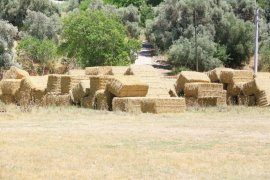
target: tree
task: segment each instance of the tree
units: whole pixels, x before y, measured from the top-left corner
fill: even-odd
[[[84,67],[88,66],[109,65],[125,65],[131,63],[130,54],[132,49],[136,50],[139,46],[138,42],[133,40],[131,41],[128,39],[125,33],[125,28],[116,16],[109,16],[103,12],[98,10],[93,11],[82,11],[78,13],[74,13],[72,14],[64,20],[64,26],[63,37],[64,41],[61,47],[62,52],[67,52],[68,57],[76,57],[80,65]]]
[[[58,39],[58,34],[60,34],[62,26],[58,15],[55,14],[50,17],[48,17],[44,14],[40,12],[37,12],[28,10],[27,13],[27,15],[23,23],[24,23],[24,30],[30,35],[39,39],[46,39],[44,38],[50,39],[54,39],[56,42]]]
[[[12,50],[14,43],[14,39],[17,35],[18,31],[18,29],[11,24],[6,21],[0,20],[0,67],[3,68],[7,68],[12,65],[13,61],[13,54]]]

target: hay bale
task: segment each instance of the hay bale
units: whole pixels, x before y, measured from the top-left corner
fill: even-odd
[[[184,91],[185,85],[187,83],[197,83],[201,82],[206,83],[210,83],[210,79],[209,78],[206,74],[197,72],[187,71],[182,71],[179,76],[176,82],[175,87],[177,94],[179,94]]]
[[[75,69],[71,69],[73,70],[69,70],[67,74],[73,76],[85,76],[85,70]]]
[[[1,101],[5,104],[12,104],[16,103],[15,98],[15,96],[13,95],[7,94],[3,94],[1,95],[0,96],[0,101]]]
[[[46,96],[46,91],[44,90],[34,88],[33,90],[32,88],[32,98],[33,102],[37,105],[42,105],[43,101],[44,103],[45,94]]]
[[[185,97],[191,97],[204,98],[208,98],[221,97],[223,90],[223,84],[215,83],[186,83],[185,86],[184,91]]]
[[[181,113],[185,112],[186,108],[186,105],[185,98],[181,98],[175,97],[177,98],[144,98],[142,101],[142,106],[141,104],[142,112],[145,113],[153,113],[157,114],[166,113]]]
[[[134,76],[115,76],[107,85],[108,91],[109,91],[113,94],[118,97],[143,97],[147,94],[149,86],[145,83],[141,81],[141,80]]]
[[[113,97],[114,97],[111,93],[106,90],[99,90],[97,91],[96,92],[94,98],[94,109],[99,110],[112,110],[112,105]]]
[[[61,75],[53,74],[51,75],[49,75],[48,78],[47,87],[47,91],[48,93],[61,94]]]
[[[128,69],[125,75],[132,75],[136,76],[141,79],[147,84],[149,85],[149,87],[148,92],[146,96],[149,97],[170,97],[170,95],[168,89],[165,84],[162,80],[159,73],[156,70],[156,69],[149,65],[131,65]]]
[[[26,77],[29,77],[29,73],[26,71],[20,69],[14,66],[10,66],[12,67],[7,71],[4,73],[3,78],[4,79],[22,79]]]
[[[21,82],[21,79],[3,79],[0,83],[0,87],[3,95],[13,95],[13,97],[18,90],[19,90]]]
[[[270,78],[268,79],[269,78],[265,78],[259,77],[261,78],[256,78],[253,80],[249,82],[244,84],[243,87],[243,93],[248,96],[253,95],[254,95],[258,92],[268,90],[270,90]]]
[[[75,104],[79,104],[82,98],[86,97],[87,96],[90,94],[90,80],[81,80],[75,87],[70,90],[70,93],[71,99]]]
[[[46,94],[44,98],[44,105],[49,106],[66,106],[70,105],[70,96],[69,94],[65,95],[48,94]]]
[[[48,80],[48,76],[31,76],[29,77],[33,85],[33,88],[37,90],[45,91],[47,88]]]
[[[256,104],[256,100],[255,96],[238,95],[238,105],[251,106],[255,106]]]
[[[221,97],[216,98],[216,105],[219,106],[227,106],[227,91],[225,90],[223,90]]]
[[[262,90],[264,91],[260,91],[255,94],[256,99],[256,103],[258,106],[265,107],[270,105],[270,90]]]
[[[32,101],[32,94],[33,84],[30,78],[27,77],[27,78],[22,79],[20,84],[20,88],[18,90],[15,95],[15,99],[18,104],[22,106],[24,106],[30,104]]]
[[[236,84],[228,84],[227,89],[227,93],[232,96],[237,96],[241,94],[242,94],[243,90],[243,87],[245,83],[238,83]]]
[[[252,81],[254,79],[252,71],[244,70],[237,70],[225,69],[227,70],[222,70],[220,75],[220,79],[222,83],[233,84],[244,83]]]
[[[207,72],[208,73],[206,73],[211,81],[212,82],[216,82],[216,83],[220,82],[220,75],[222,70],[224,71],[229,70],[233,70],[230,68],[216,68],[212,70]]]
[[[115,97],[114,99],[113,97],[112,107],[113,111],[119,111],[133,113],[142,113],[142,110],[141,106],[142,98],[140,97],[129,97],[121,98]]]
[[[268,72],[257,72],[254,76],[254,78],[261,78],[266,79],[270,79],[270,73]]]
[[[112,76],[91,76],[90,79],[90,88],[91,86],[90,90],[91,92],[95,92],[99,90],[105,90],[108,82],[114,77]]]
[[[85,75],[113,75],[112,71],[112,67],[110,66],[98,66],[94,67],[86,67],[85,70]]]
[[[93,109],[94,107],[94,94],[90,93],[92,94],[90,94],[87,96],[82,98],[80,102],[81,106],[84,108],[89,108]]]
[[[68,94],[72,87],[71,86],[71,81],[72,77],[68,75],[62,75],[61,78],[60,82],[61,90],[61,94]]]
[[[112,75],[119,75],[117,76],[121,75],[125,75],[125,73],[126,73],[128,68],[130,67],[127,66],[114,66],[110,67],[112,68]]]

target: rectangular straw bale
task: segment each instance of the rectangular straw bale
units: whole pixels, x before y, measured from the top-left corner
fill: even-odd
[[[0,81],[0,87],[3,95],[13,95],[13,97],[18,90],[19,90],[21,83],[21,79],[2,79],[4,80]]]
[[[264,90],[266,91],[260,91],[255,94],[256,98],[256,103],[257,105],[262,107],[269,106],[270,104],[270,91],[268,90]]]
[[[96,92],[94,98],[94,109],[99,110],[112,110],[112,105],[113,97],[114,97],[111,93],[106,90],[99,90],[97,91]]]
[[[184,89],[185,97],[191,97],[204,98],[208,98],[221,97],[223,90],[223,84],[215,83],[186,83]]]
[[[182,71],[179,76],[176,82],[175,87],[177,94],[178,94],[185,90],[184,89],[186,83],[197,83],[199,82],[210,83],[210,79],[209,78],[206,74],[197,72],[189,71]]]
[[[147,94],[149,86],[145,83],[135,76],[116,76],[112,78],[112,79],[107,85],[108,91],[109,91],[117,97],[143,97]]]
[[[7,94],[3,94],[1,95],[0,96],[0,101],[1,101],[5,104],[13,104],[17,101],[15,101],[15,96],[13,95]]]
[[[97,66],[95,67],[86,67],[85,70],[85,75],[113,75],[112,68],[111,66]]]
[[[153,113],[157,114],[166,113],[181,113],[185,112],[186,108],[186,105],[185,98],[181,98],[175,97],[177,98],[144,98],[142,101],[142,112],[145,113]]]
[[[245,83],[238,83],[236,84],[228,84],[227,89],[227,93],[232,96],[237,96],[243,93],[243,87]]]
[[[130,67],[126,66],[114,66],[110,67],[112,68],[112,75],[123,75],[128,71],[126,70]]]
[[[33,87],[34,87],[32,82],[30,78],[26,77],[27,78],[22,79],[20,84],[20,88],[18,90],[15,95],[15,99],[18,104],[24,106],[22,105],[27,105],[31,103],[32,101],[32,91]]]
[[[75,76],[85,76],[85,70],[77,69],[73,69],[68,71],[68,75]]]
[[[61,77],[63,76],[56,74],[52,74],[48,76],[47,89],[47,91],[48,93],[61,94]]]
[[[253,76],[256,78],[270,79],[270,73],[268,72],[258,72]]]
[[[256,100],[255,96],[238,95],[238,105],[251,106],[255,106],[256,104]]]
[[[229,70],[233,70],[230,68],[216,68],[212,70],[207,72],[208,77],[210,78],[211,82],[220,82],[220,76],[222,69],[223,71],[226,70],[224,71]]]
[[[222,70],[220,75],[220,79],[222,83],[234,84],[241,83],[249,82],[253,80],[254,79],[252,71],[244,70],[235,70],[225,69],[227,70]]]
[[[142,101],[142,97],[128,97],[122,98],[114,97],[113,100],[112,105],[113,111],[119,111],[133,113],[142,113],[141,103]]]
[[[159,75],[158,74],[154,67],[150,65],[132,65],[130,66],[129,66],[125,74],[125,75],[129,75],[144,76],[151,76],[151,77],[155,75]]]
[[[49,106],[66,106],[70,105],[70,96],[69,94],[65,95],[48,94],[46,94],[44,98],[44,105]]]
[[[28,72],[18,68],[14,66],[10,66],[12,67],[7,71],[4,73],[3,78],[4,79],[22,79],[26,77],[29,77],[29,73]]]
[[[44,103],[44,98],[46,94],[46,91],[44,89],[40,89],[34,88],[32,91],[32,98],[33,102],[37,105],[42,105],[43,101]]]
[[[71,89],[71,76],[67,75],[62,75],[61,78],[61,94],[68,94]]]
[[[261,91],[270,90],[270,78],[268,78],[258,77],[253,80],[249,82],[244,84],[243,87],[243,93],[246,95],[254,95],[258,92]]]
[[[70,93],[71,99],[75,104],[79,104],[82,98],[88,96],[90,93],[90,80],[81,80],[75,87],[70,90]]]
[[[29,77],[30,79],[34,89],[44,91],[46,90],[48,81],[48,76],[31,76]]]
[[[112,76],[91,76],[90,79],[90,91],[94,92],[100,90],[105,90],[108,82],[114,77]]]
[[[216,105],[219,106],[227,106],[227,91],[225,90],[223,90],[222,95],[221,97],[216,98]]]
[[[85,108],[89,108],[94,109],[94,95],[95,94],[91,93],[87,96],[82,98],[80,102],[81,106],[81,107]]]

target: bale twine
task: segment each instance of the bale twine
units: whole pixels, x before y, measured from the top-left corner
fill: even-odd
[[[99,66],[95,67],[86,67],[85,70],[85,75],[113,75],[112,71],[112,67],[108,66]]]
[[[2,79],[4,80],[0,81],[0,87],[3,95],[11,95],[15,96],[15,93],[19,90],[21,82],[21,79]]]
[[[223,90],[223,84],[215,83],[186,83],[185,86],[184,91],[185,97],[189,97],[206,98],[210,98],[221,97]]]
[[[134,76],[117,76],[113,78],[112,79],[107,85],[108,91],[115,95],[117,97],[143,97],[147,94],[149,86],[138,78]]]
[[[200,83],[198,82],[210,83],[210,79],[209,78],[206,74],[197,72],[187,71],[182,71],[179,76],[176,82],[175,87],[177,94],[179,94],[184,91],[185,85],[187,83]]]
[[[29,73],[26,71],[20,69],[14,66],[10,66],[12,67],[7,71],[4,73],[3,78],[4,79],[22,79],[26,77],[29,77]]]
[[[220,79],[222,83],[233,84],[249,82],[253,80],[254,79],[252,71],[244,70],[235,70],[225,69],[227,70],[222,70],[220,75]]]
[[[89,95],[90,93],[90,80],[80,80],[80,81],[75,87],[70,90],[70,93],[71,99],[75,104],[79,104],[82,98],[83,98]]]

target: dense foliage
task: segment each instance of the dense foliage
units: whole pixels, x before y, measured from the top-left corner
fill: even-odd
[[[82,11],[78,13],[71,14],[64,22],[64,28],[63,37],[65,41],[62,45],[62,51],[67,52],[69,57],[76,57],[81,65],[85,67],[86,66],[111,65],[125,65],[131,63],[130,54],[131,49],[137,50],[138,44],[135,40],[130,40],[126,37],[125,28],[116,16],[109,15],[99,10],[94,11]]]

